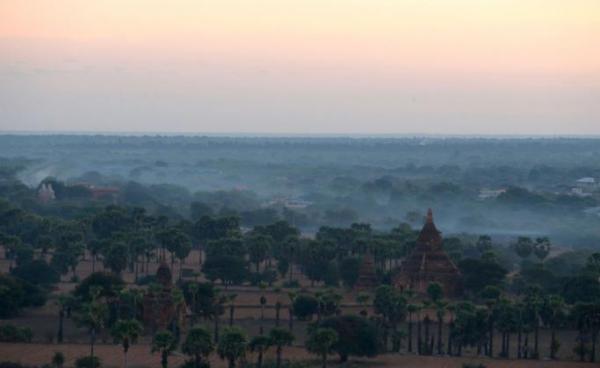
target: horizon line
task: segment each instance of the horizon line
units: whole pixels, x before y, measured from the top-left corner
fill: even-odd
[[[319,133],[289,132],[285,133],[277,132],[238,132],[232,131],[214,132],[170,131],[111,131],[63,130],[22,130],[0,130],[0,136],[93,136],[97,135],[104,136],[127,136],[131,137],[156,136],[172,137],[181,136],[236,138],[381,138],[435,138],[439,139],[450,138],[481,139],[481,138],[494,139],[588,139],[600,139],[600,133],[594,134],[556,134],[544,133],[530,134],[520,133],[516,134],[476,133],[422,133],[417,132],[411,133],[351,133],[329,132]]]

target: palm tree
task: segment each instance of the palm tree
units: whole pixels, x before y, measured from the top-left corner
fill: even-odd
[[[94,361],[94,350],[96,335],[101,328],[104,327],[105,321],[108,315],[108,310],[106,304],[99,301],[100,289],[99,287],[93,287],[90,293],[92,297],[91,301],[83,305],[76,319],[77,319],[78,324],[87,327],[90,334],[90,360]]]
[[[59,308],[59,322],[57,334],[57,343],[63,343],[64,327],[64,321],[65,313],[72,303],[74,299],[69,295],[60,295],[58,298],[57,304]]]
[[[258,354],[256,366],[258,368],[262,368],[263,358],[264,354],[268,349],[271,345],[271,340],[269,337],[262,335],[255,336],[250,342],[249,345],[250,352],[251,351]]]
[[[545,325],[549,326],[551,330],[550,353],[550,359],[556,359],[556,354],[560,348],[560,344],[556,336],[556,331],[563,323],[566,318],[566,307],[564,299],[556,294],[545,298],[541,311],[541,318]]]
[[[421,304],[416,304],[415,307],[416,307],[417,321],[417,353],[420,355],[422,352],[422,324],[422,320],[421,313],[423,309],[423,305]]]
[[[285,329],[279,328],[274,328],[270,331],[269,335],[272,345],[276,346],[276,355],[277,353],[276,367],[279,368],[281,367],[282,351],[283,346],[290,346],[294,340],[294,335],[289,331]]]
[[[214,321],[214,326],[213,333],[214,331],[213,339],[216,344],[219,340],[220,330],[220,316],[224,313],[224,309],[223,305],[227,302],[227,296],[222,294],[219,289],[215,289],[215,294],[212,302],[213,302],[212,308],[213,310],[212,317]]]
[[[151,352],[160,352],[161,356],[161,368],[168,368],[168,357],[175,349],[177,344],[173,334],[169,331],[164,330],[156,333],[153,339],[151,348]]]
[[[413,327],[412,316],[419,310],[419,306],[416,304],[408,304],[407,309],[409,317],[408,318],[408,351],[411,352],[413,351]]]
[[[189,332],[181,348],[183,353],[194,358],[194,368],[201,368],[203,359],[208,359],[210,353],[215,349],[211,337],[210,332],[204,328],[192,328]]]
[[[290,302],[288,309],[289,315],[289,322],[288,320],[289,327],[289,331],[293,333],[293,323],[294,319],[293,312],[293,307],[294,301],[298,294],[295,292],[289,292],[288,295]]]
[[[331,353],[333,345],[337,343],[339,338],[338,334],[334,329],[328,328],[317,328],[311,332],[307,341],[306,342],[306,346],[309,351],[319,355],[321,358],[322,368],[327,368],[327,355]]]
[[[265,296],[264,295],[264,291],[266,287],[266,283],[260,282],[259,287],[261,291],[261,295],[259,300],[260,304],[260,322],[259,333],[262,335],[264,332],[264,311],[265,305],[267,301]]]
[[[127,320],[118,320],[113,327],[111,333],[116,342],[120,342],[122,344],[124,356],[123,359],[123,367],[127,368],[127,355],[130,345],[136,342],[143,329],[141,324],[137,320],[133,319]]]
[[[532,354],[534,359],[539,359],[539,324],[541,304],[542,301],[541,296],[541,288],[537,287],[529,287],[525,299],[526,308],[530,311],[531,317],[534,329],[534,349]]]
[[[247,348],[247,337],[243,330],[238,327],[234,326],[225,329],[218,343],[217,351],[220,357],[227,360],[229,368],[235,368],[237,360],[244,356]]]
[[[229,325],[230,327],[233,326],[235,306],[234,302],[237,296],[238,295],[234,293],[227,295],[227,301],[229,305]]]
[[[199,286],[196,282],[192,282],[188,284],[188,291],[190,292],[191,296],[191,310],[190,327],[193,327],[196,321],[196,299],[199,288]]]
[[[438,355],[443,355],[443,349],[442,345],[443,345],[442,339],[443,327],[443,320],[446,312],[446,308],[449,304],[447,302],[440,300],[435,303],[436,311],[436,315],[438,324],[437,343],[437,351]]]

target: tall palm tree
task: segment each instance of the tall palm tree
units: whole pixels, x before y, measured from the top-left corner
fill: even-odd
[[[71,295],[62,294],[58,297],[57,304],[59,308],[59,321],[57,335],[57,343],[63,343],[64,327],[64,320],[65,314],[68,308],[70,308],[73,302],[73,299]]]
[[[116,342],[121,343],[123,348],[123,368],[127,368],[127,355],[130,345],[136,342],[143,329],[141,324],[137,320],[133,319],[127,320],[118,320],[113,327],[111,333]]]
[[[259,287],[261,291],[260,300],[259,298],[260,306],[260,322],[259,333],[262,335],[264,332],[264,311],[267,300],[264,294],[264,290],[265,290],[267,285],[265,283],[261,282],[259,285]]]
[[[227,301],[229,305],[229,325],[230,327],[233,326],[234,317],[235,309],[235,304],[234,302],[237,296],[238,295],[234,293],[227,295]]]
[[[235,326],[224,329],[222,336],[219,340],[217,350],[220,357],[227,360],[229,368],[235,368],[237,361],[244,356],[247,348],[247,338],[245,332],[238,327]]]
[[[177,344],[175,338],[171,332],[164,330],[156,333],[153,339],[151,347],[151,352],[159,352],[161,356],[161,368],[168,368],[168,357],[176,348]]]
[[[199,286],[197,282],[190,282],[187,287],[188,292],[189,291],[191,298],[191,317],[189,322],[190,326],[190,328],[193,327],[196,322],[197,314],[196,308],[197,296],[199,288]]]
[[[99,298],[101,291],[99,287],[93,287],[90,292],[91,296],[91,301],[83,305],[76,317],[78,324],[87,327],[90,334],[90,360],[94,361],[94,351],[96,335],[105,324],[105,321],[108,315],[108,309],[105,303],[101,302]]]
[[[443,327],[443,320],[446,313],[446,308],[448,305],[448,303],[442,300],[440,300],[435,303],[436,310],[436,314],[438,326],[437,337],[437,351],[438,355],[443,355],[443,343],[442,339]]]
[[[288,325],[290,333],[291,332],[293,332],[294,323],[293,308],[294,301],[298,294],[295,292],[288,292],[288,296],[290,303],[288,308],[289,316]]]
[[[295,337],[291,332],[285,329],[279,328],[274,328],[270,331],[269,335],[271,342],[276,348],[277,359],[276,360],[276,367],[279,368],[281,367],[282,353],[283,346],[290,346],[293,342]]]
[[[202,367],[202,362],[207,359],[214,349],[214,346],[211,337],[210,332],[204,328],[192,328],[189,332],[184,342],[181,347],[183,353],[194,358],[194,367],[198,368]]]
[[[566,318],[567,313],[566,306],[564,299],[558,295],[552,295],[545,298],[541,310],[541,318],[545,325],[549,326],[551,330],[550,353],[550,358],[554,360],[558,351],[560,344],[556,336],[556,330],[562,325]]]
[[[258,354],[257,357],[256,368],[262,368],[263,361],[263,357],[266,352],[271,345],[271,340],[269,337],[262,335],[255,336],[250,342],[249,345],[250,352],[251,351]]]
[[[416,304],[408,304],[407,308],[408,314],[408,351],[411,352],[413,351],[413,315],[419,310],[419,306]]]

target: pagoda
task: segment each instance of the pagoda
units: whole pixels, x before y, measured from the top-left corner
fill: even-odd
[[[186,308],[184,300],[177,300],[173,292],[172,274],[168,265],[163,261],[159,266],[156,273],[156,279],[157,283],[154,288],[148,289],[143,299],[142,309],[144,326],[153,331],[170,328],[175,324],[181,328],[185,327]]]
[[[411,254],[405,259],[400,268],[393,281],[394,285],[401,290],[410,289],[421,295],[425,295],[429,284],[436,282],[442,285],[445,297],[456,297],[462,295],[462,276],[459,270],[454,263],[443,249],[441,233],[437,229],[434,223],[432,210],[429,208],[425,223],[416,241],[416,245]]]
[[[378,282],[376,272],[374,259],[369,250],[365,254],[362,258],[361,263],[359,267],[359,272],[358,279],[355,285],[355,290],[366,291],[374,290],[373,289],[378,286]]]

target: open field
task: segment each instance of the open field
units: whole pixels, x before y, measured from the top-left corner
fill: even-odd
[[[491,360],[486,358],[426,357],[411,355],[389,354],[370,359],[352,359],[342,367],[382,367],[431,368],[461,368],[463,363],[482,363],[489,368],[585,368],[595,366],[591,363],[569,362],[559,362],[543,360],[538,361],[530,360]],[[0,360],[7,360],[30,364],[43,364],[49,362],[55,351],[62,351],[67,358],[66,365],[71,367],[77,357],[83,356],[89,353],[89,346],[82,344],[0,344]],[[159,366],[160,358],[158,354],[151,354],[149,345],[139,344],[131,347],[128,358],[130,368],[155,367]],[[119,346],[99,344],[96,348],[96,354],[101,358],[104,365],[109,368],[114,367],[120,367],[122,363],[122,352]],[[314,357],[307,354],[303,349],[296,347],[284,349],[284,359],[313,361]],[[186,358],[179,354],[174,354],[169,359],[169,365],[174,367],[184,362]],[[215,355],[211,359],[211,366],[217,368],[226,367],[226,363]],[[340,366],[337,362],[337,357],[330,357],[331,367]],[[267,354],[267,359],[275,359],[272,351]],[[256,358],[250,354],[247,359],[252,361]],[[319,363],[315,361],[313,365],[317,367]]]

